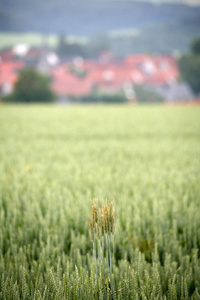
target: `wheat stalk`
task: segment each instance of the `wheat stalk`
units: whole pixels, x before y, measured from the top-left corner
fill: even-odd
[[[91,206],[91,213],[92,217],[89,222],[90,229],[91,239],[93,243],[93,252],[95,265],[97,286],[99,288],[97,260],[99,264],[99,272],[100,278],[102,275],[105,283],[107,277],[110,279],[110,284],[111,288],[112,298],[114,298],[114,285],[113,281],[114,263],[114,231],[115,217],[114,202],[112,199],[110,202],[104,201],[102,208],[99,207],[97,200],[93,200]],[[104,254],[106,254],[106,263],[108,267],[109,271],[109,275],[104,273],[106,269],[104,265]],[[101,264],[103,268],[103,274],[101,274]],[[98,247],[98,252],[97,250]]]

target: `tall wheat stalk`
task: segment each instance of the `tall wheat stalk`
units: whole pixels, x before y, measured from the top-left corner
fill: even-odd
[[[102,208],[99,207],[97,200],[93,200],[91,206],[92,216],[89,223],[90,227],[91,238],[93,243],[93,251],[96,275],[97,286],[99,290],[99,278],[103,278],[104,282],[109,278],[112,297],[114,300],[114,231],[115,217],[114,202],[115,201],[111,200],[108,205],[107,201],[104,202]],[[107,269],[109,273],[106,274]]]

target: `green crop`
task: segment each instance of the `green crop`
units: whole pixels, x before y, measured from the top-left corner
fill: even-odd
[[[91,235],[91,237],[93,244],[94,263],[95,263],[96,276],[97,290],[100,290],[99,278],[102,282],[102,286],[108,279],[110,286],[111,296],[113,299],[115,294],[113,278],[114,268],[114,229],[115,217],[114,204],[112,200],[111,200],[108,205],[107,201],[103,204],[102,208],[99,207],[97,201],[93,200],[91,208],[92,212],[92,217],[89,223]],[[105,288],[101,288],[101,290]],[[106,257],[106,259],[103,258]]]
[[[134,106],[103,106],[13,105],[0,105],[0,299],[44,299],[48,300],[59,299],[164,299],[200,299],[200,133],[200,107]],[[114,208],[103,200],[114,199]],[[91,202],[94,198],[99,200],[93,203],[93,215],[91,211]]]

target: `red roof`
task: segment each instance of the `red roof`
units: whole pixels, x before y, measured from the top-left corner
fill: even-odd
[[[10,49],[3,50],[0,52],[0,56],[3,61],[7,61],[5,60],[9,61],[13,60],[14,54],[13,55],[13,51],[10,47]]]
[[[163,55],[153,56],[144,54],[140,54],[138,55],[134,55],[130,56],[125,59],[125,64],[132,66],[134,74],[136,74],[132,76],[135,77],[137,82],[137,75],[140,80],[141,77],[141,84],[143,78],[143,83],[148,83],[156,85],[165,84],[172,81],[173,80],[177,80],[179,76],[177,65],[174,58],[172,56],[168,55]]]
[[[148,59],[149,55],[145,54],[137,54],[133,55],[130,55],[126,57],[124,61],[125,63],[126,64],[130,66],[134,66],[139,64],[143,62],[147,59]]]
[[[82,79],[72,74],[67,70],[66,65],[65,66],[61,66],[55,69],[51,74],[53,78],[52,87],[52,88],[56,94],[64,96],[69,96],[71,95],[76,96],[85,95],[89,93],[91,89],[91,86],[88,80]]]
[[[53,81],[52,85],[53,89],[57,94],[64,95],[71,95],[78,96],[87,94],[91,92],[93,86],[94,86],[106,89],[112,89],[114,90],[122,88],[126,83],[135,84],[140,84],[163,85],[178,79],[179,73],[176,63],[173,57],[165,55],[161,56],[152,56],[145,54],[141,54],[137,55],[133,55],[126,58],[122,61],[117,63],[102,63],[100,62],[87,60],[82,62],[81,69],[87,73],[83,78],[81,78],[69,72],[69,67],[74,65],[70,63],[57,67],[52,73]]]
[[[65,96],[69,95],[78,96],[85,95],[91,92],[93,86],[105,89],[118,90],[128,83],[133,85],[140,84],[163,85],[178,79],[179,73],[175,59],[169,55],[160,55],[154,56],[146,54],[129,55],[123,60],[119,62],[111,62],[111,60],[96,61],[88,60],[81,60],[81,64],[69,63],[64,64],[55,68],[51,73],[52,79],[53,77],[52,86],[53,90],[59,95]],[[24,67],[24,63],[21,61],[12,61],[11,57],[12,53],[11,51],[6,51],[0,65],[0,85],[7,83],[11,86],[16,82],[18,75],[18,71]],[[70,72],[70,66],[76,68],[80,68],[81,71],[85,72],[85,76],[81,77],[75,75]],[[30,55],[36,55],[38,50],[30,51]]]
[[[13,85],[16,81],[18,77],[18,73],[23,67],[24,69],[24,63],[21,61],[6,61],[2,60],[0,64],[0,85],[5,84],[3,83],[8,83],[12,85],[13,87]]]

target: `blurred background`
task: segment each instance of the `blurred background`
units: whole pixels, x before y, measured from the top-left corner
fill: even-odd
[[[0,93],[1,101],[10,102],[50,102],[55,101],[62,104],[70,103],[107,102],[123,103],[162,102],[167,103],[182,102],[193,102],[198,103],[200,90],[200,1],[163,1],[105,0],[46,0],[42,1],[8,0],[0,0]],[[27,92],[27,82],[29,87]]]

